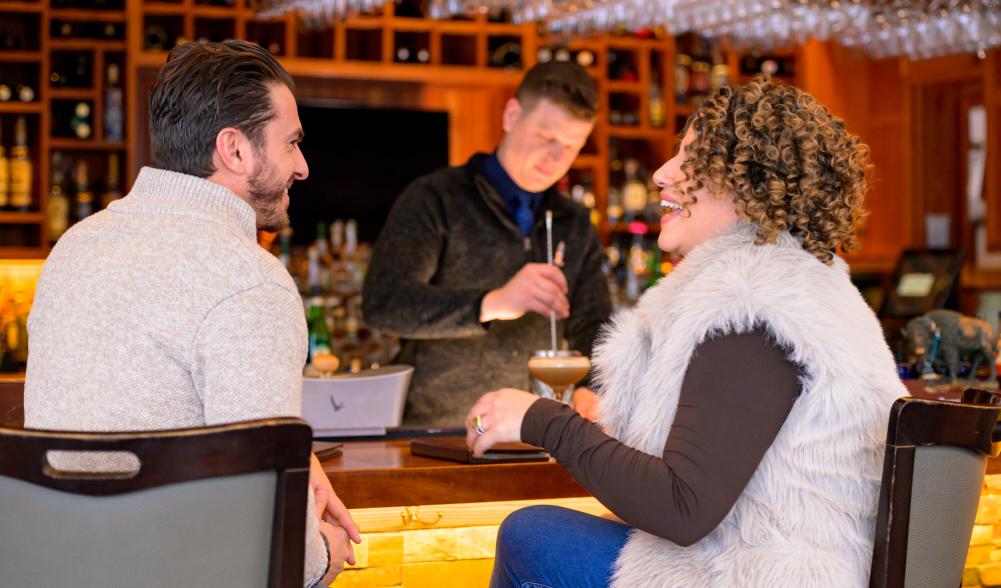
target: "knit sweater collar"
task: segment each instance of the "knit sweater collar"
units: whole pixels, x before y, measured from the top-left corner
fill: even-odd
[[[119,202],[123,205],[129,205],[141,209],[174,214],[182,214],[186,213],[209,217],[231,226],[249,238],[256,239],[256,214],[249,204],[229,189],[209,180],[186,174],[144,166],[140,171],[127,197]]]

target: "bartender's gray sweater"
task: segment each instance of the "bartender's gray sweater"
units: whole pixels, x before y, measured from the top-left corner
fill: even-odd
[[[421,426],[461,425],[467,411],[481,394],[502,387],[528,388],[527,360],[533,350],[550,348],[549,318],[531,312],[514,321],[479,322],[481,302],[486,292],[501,287],[528,262],[547,262],[544,210],[554,211],[553,243],[566,242],[566,263],[563,269],[569,286],[570,318],[559,323],[559,336],[567,338],[571,347],[589,356],[597,331],[612,311],[607,284],[601,269],[603,252],[587,211],[551,189],[545,192],[533,229],[527,238],[512,219],[505,203],[479,171],[482,154],[475,155],[463,166],[444,168],[414,181],[398,198],[375,245],[364,286],[364,316],[367,324],[404,338],[399,361],[416,366],[407,402],[406,423]]]
[[[25,426],[39,429],[89,431],[135,431],[197,427],[262,418],[301,415],[302,370],[306,356],[307,333],[302,302],[290,276],[276,258],[256,244],[256,216],[250,205],[223,186],[194,176],[144,167],[127,197],[110,204],[107,209],[73,226],[55,245],[42,270],[29,319],[29,357],[25,387]],[[325,571],[328,559],[308,492],[305,585],[313,585]]]

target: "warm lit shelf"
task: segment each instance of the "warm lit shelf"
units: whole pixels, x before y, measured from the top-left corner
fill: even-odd
[[[41,61],[42,55],[40,51],[12,50],[7,50],[3,51],[0,51],[0,63],[7,63],[16,62],[20,63]]]
[[[96,100],[97,96],[97,91],[93,88],[75,88],[62,87],[58,88],[50,88],[48,91],[49,98],[59,100]]]
[[[668,39],[648,38],[624,37],[609,37],[606,42],[609,49],[638,49],[660,44],[666,44]]]
[[[36,211],[26,212],[16,212],[0,211],[0,224],[41,224],[44,220],[44,214]]]
[[[50,148],[64,150],[84,150],[107,151],[126,150],[126,145],[122,142],[108,142],[89,140],[85,140],[69,138],[54,137],[49,140]]]
[[[385,26],[385,20],[381,17],[374,17],[359,16],[355,17],[351,17],[345,20],[344,24],[347,29],[360,30],[367,30],[380,29]]]
[[[0,102],[0,114],[38,114],[42,112],[42,104],[39,102],[34,102],[28,103],[13,101],[15,102]]]
[[[642,93],[643,89],[639,81],[627,80],[608,80],[606,83],[606,89],[610,92],[617,92]]]
[[[637,126],[609,125],[608,130],[610,136],[618,138],[629,139],[664,140],[670,136],[670,132],[666,127],[658,128],[653,128]]]
[[[125,41],[116,40],[94,39],[51,39],[49,47],[54,50],[87,51],[98,49],[114,51],[125,51],[126,47]]]
[[[691,116],[695,112],[695,107],[689,104],[676,104],[674,107],[674,112],[676,116],[681,116],[687,118]]]
[[[101,10],[69,8],[53,8],[48,11],[51,18],[63,20],[86,21],[112,23],[125,23],[125,12],[121,10]]]
[[[252,17],[252,14],[246,14],[242,11],[230,7],[207,5],[196,5],[188,11],[196,17],[202,17],[220,19],[235,19],[246,16]]]
[[[491,35],[499,35],[518,36],[522,34],[523,30],[522,25],[503,23],[487,23],[485,26],[486,32]]]
[[[391,19],[391,28],[397,32],[429,32],[437,28],[436,23],[429,19],[405,17],[395,17]]]
[[[13,12],[40,13],[42,10],[42,6],[40,2],[28,2],[6,1],[0,1],[0,12]]]
[[[44,247],[0,247],[0,259],[44,259],[48,253],[48,248]]]
[[[603,158],[595,154],[583,154],[585,155],[580,155],[574,160],[573,166],[577,168],[596,168],[604,164],[606,160]]]
[[[141,10],[144,14],[152,15],[183,16],[189,12],[187,8],[181,4],[167,3],[158,3],[150,2],[148,3],[143,3]]]
[[[482,24],[475,21],[447,20],[444,20],[435,22],[435,28],[442,33],[447,34],[464,35],[468,35],[472,36],[477,34],[481,30]]]

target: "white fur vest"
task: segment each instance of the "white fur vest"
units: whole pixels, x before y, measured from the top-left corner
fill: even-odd
[[[599,421],[610,435],[647,454],[660,457],[677,407],[682,380],[694,348],[712,335],[745,332],[762,324],[804,369],[801,393],[779,433],[735,505],[715,530],[692,546],[686,547],[635,529],[616,562],[613,588],[658,587],[847,588],[867,586],[888,415],[893,400],[906,394],[876,318],[849,279],[846,265],[839,259],[830,267],[802,249],[798,240],[784,233],[776,245],[755,245],[753,227],[743,222],[696,247],[681,265],[642,297],[635,309],[618,314],[595,352],[596,379],[602,392]],[[741,443],[741,430],[731,432],[734,447]]]

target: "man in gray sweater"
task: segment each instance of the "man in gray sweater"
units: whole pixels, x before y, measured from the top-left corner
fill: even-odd
[[[71,228],[56,244],[44,267],[29,320],[30,350],[25,389],[25,422],[28,427],[53,430],[132,431],[182,428],[301,414],[301,373],[306,355],[307,333],[301,300],[289,274],[275,258],[256,244],[256,229],[278,230],[287,224],[288,188],[309,171],[298,145],[302,137],[291,77],[273,57],[255,44],[229,42],[180,45],[171,54],[150,92],[149,113],[153,155],[159,168],[142,168],[129,195]],[[304,585],[327,585],[353,556],[348,539],[360,540],[357,528],[314,456],[311,465]],[[76,467],[116,467],[112,459],[102,464],[75,462]]]
[[[553,62],[533,66],[505,107],[502,120],[505,136],[493,154],[475,154],[465,165],[442,169],[414,181],[399,197],[375,245],[364,287],[364,313],[367,323],[404,339],[399,360],[416,366],[407,402],[405,421],[411,425],[460,426],[468,409],[484,391],[502,387],[528,388],[527,360],[533,350],[550,347],[549,310],[560,319],[559,333],[573,348],[588,356],[600,325],[608,318],[611,308],[607,285],[600,269],[603,253],[587,210],[555,192],[553,185],[566,174],[592,131],[599,101],[595,83],[583,69],[573,63]],[[566,262],[562,269],[547,265],[545,211],[553,211],[553,243],[565,242]],[[574,401],[594,395],[580,391]]]

